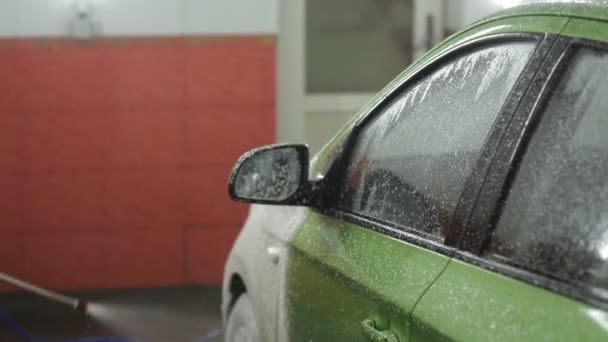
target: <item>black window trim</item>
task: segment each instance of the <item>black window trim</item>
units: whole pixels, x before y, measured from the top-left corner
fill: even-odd
[[[511,264],[503,258],[482,255],[487,247],[489,240],[504,206],[508,192],[514,180],[529,143],[543,115],[552,93],[559,84],[577,51],[581,48],[590,48],[608,53],[608,43],[588,39],[560,36],[549,54],[540,74],[534,79],[532,87],[538,88],[540,92],[535,95],[536,91],[528,92],[523,100],[520,110],[516,113],[517,117],[510,126],[500,147],[495,161],[489,170],[488,179],[481,190],[470,219],[466,224],[465,234],[458,251],[454,254],[455,258],[499,274],[534,285],[594,306],[608,311],[608,290],[568,281],[522,268]]]
[[[468,217],[481,187],[490,163],[481,162],[484,158],[495,154],[501,139],[527,90],[534,74],[538,71],[557,36],[553,34],[539,33],[519,32],[495,34],[476,38],[449,49],[434,58],[417,71],[392,88],[387,96],[373,106],[352,129],[349,133],[340,155],[329,169],[325,177],[319,181],[321,192],[321,200],[315,210],[329,216],[336,217],[397,239],[449,256],[453,255],[464,230],[464,219]],[[401,94],[403,90],[436,70],[438,66],[454,58],[481,47],[497,43],[519,42],[536,42],[533,52],[502,106],[483,146],[482,151],[472,173],[466,182],[465,188],[459,200],[445,241],[413,229],[339,209],[333,205],[336,201],[336,184],[332,184],[332,179],[339,179],[347,163],[359,133],[366,123],[380,113],[390,101]]]

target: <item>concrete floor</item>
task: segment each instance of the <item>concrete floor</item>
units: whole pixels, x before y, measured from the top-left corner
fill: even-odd
[[[117,290],[94,292],[84,292],[69,294],[90,300],[91,304],[90,314],[83,315],[68,307],[27,294],[0,295],[0,315],[2,310],[30,335],[37,337],[36,342],[61,342],[68,341],[73,342],[84,337],[131,337],[143,342],[209,342],[222,341],[220,307],[220,289],[201,287],[178,287],[174,288]],[[24,342],[28,340],[18,335],[7,323],[0,319],[0,342]]]

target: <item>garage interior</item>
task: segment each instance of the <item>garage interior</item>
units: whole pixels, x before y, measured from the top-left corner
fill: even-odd
[[[105,303],[116,309],[107,320],[82,315],[0,281],[0,341],[27,341],[10,322],[15,323],[29,335],[59,341],[98,336],[127,336],[149,341],[221,341],[220,290],[225,259],[247,216],[248,206],[230,201],[227,194],[227,178],[238,156],[256,146],[288,141],[309,143],[314,154],[378,90],[412,61],[453,32],[494,11],[514,5],[516,1],[480,0],[340,0],[328,5],[326,1],[169,0],[1,0],[0,5],[0,259],[0,272],[46,288]],[[396,18],[391,8],[401,8]]]

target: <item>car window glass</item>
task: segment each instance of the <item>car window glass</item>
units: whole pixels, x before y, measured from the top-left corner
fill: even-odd
[[[503,103],[525,65],[534,47],[533,42],[514,42],[475,50],[449,62],[408,88],[386,105],[384,110],[366,124],[360,132],[346,171],[338,205],[342,209],[368,217],[410,228],[441,238],[445,227],[450,219],[465,183],[471,172],[486,137]]]
[[[608,185],[608,92],[608,54],[589,49],[579,51],[551,97],[543,117],[529,145],[490,242],[488,253],[518,266],[556,278],[576,283],[583,283],[608,290]]]

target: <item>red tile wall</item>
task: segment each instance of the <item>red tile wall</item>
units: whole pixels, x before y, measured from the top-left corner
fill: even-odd
[[[0,271],[57,289],[74,289],[173,285],[185,283],[217,284],[221,281],[224,261],[247,213],[247,206],[229,201],[227,194],[227,179],[232,165],[243,152],[255,146],[272,143],[275,138],[275,45],[273,37],[265,36],[237,37],[114,38],[82,44],[69,41],[44,39],[0,40]],[[0,291],[11,288],[0,283]]]

